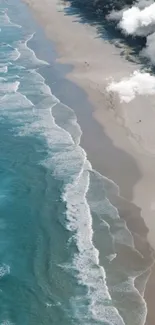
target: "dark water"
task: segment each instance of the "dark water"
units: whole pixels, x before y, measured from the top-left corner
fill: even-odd
[[[37,59],[34,51],[29,47],[29,43],[33,43],[38,49],[42,47],[42,43],[33,36],[37,29],[26,7],[20,1],[15,0],[13,4],[1,0],[0,5],[1,50],[0,55],[0,302],[0,324],[45,324],[70,324],[139,325],[144,323],[146,315],[146,305],[141,292],[134,287],[134,279],[142,273],[141,288],[145,282],[148,274],[140,253],[135,250],[132,236],[124,221],[120,219],[117,209],[111,204],[107,197],[107,191],[118,192],[118,187],[111,181],[103,177],[92,169],[85,152],[80,146],[81,130],[73,110],[62,103],[54,95],[39,71],[48,70],[48,62]],[[97,240],[93,243],[94,235],[93,230],[98,232]],[[136,266],[133,262],[138,259]]]

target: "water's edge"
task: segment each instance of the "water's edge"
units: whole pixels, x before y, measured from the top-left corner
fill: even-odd
[[[145,298],[145,289],[147,285],[151,271],[149,267],[154,265],[154,252],[147,240],[148,229],[146,226],[144,221],[141,216],[141,209],[132,203],[125,199],[113,193],[107,193],[109,196],[111,202],[118,210],[119,215],[126,223],[129,230],[131,231],[134,241],[135,248],[139,251],[148,262],[148,271],[146,271],[146,277],[144,276],[144,285],[142,285],[142,293]],[[70,66],[64,64],[56,63],[56,59],[58,58],[54,43],[50,40],[50,44],[53,53],[54,51],[54,57],[52,56],[52,63],[54,59],[55,70],[56,70],[54,77],[56,81],[51,85],[54,92],[57,97],[64,102],[64,104],[69,106],[73,100],[70,101],[69,94],[76,94],[77,98],[80,99],[79,92],[79,87],[75,85],[71,82],[66,79],[66,76],[74,67],[70,65]],[[93,109],[86,96],[83,98],[84,102],[87,101],[87,105],[84,104],[86,110],[87,110],[86,116],[87,122],[82,124],[83,118],[83,113],[80,109],[81,101],[79,106],[74,105],[74,109],[80,121],[80,125],[83,124],[81,142],[82,147],[86,150],[89,158],[89,147],[87,150],[87,144],[84,139],[85,135],[85,128],[87,131],[87,127],[85,124],[90,124],[90,130],[94,125],[94,128],[100,129],[99,125],[93,118]],[[102,261],[102,255],[103,243],[100,242],[99,237],[100,229],[99,231],[98,227],[102,227],[100,221],[102,220],[96,221],[93,216],[93,231],[94,233],[93,238],[95,246],[99,250],[100,254],[100,261],[101,265],[104,265],[104,257]],[[49,53],[47,53],[47,57],[43,53],[37,52],[35,47],[35,43],[31,42],[30,45],[31,48],[36,51],[37,56],[41,59],[45,59],[49,58]],[[50,84],[50,70],[48,74],[41,70],[43,76],[46,78],[48,84]],[[96,170],[96,161],[94,161],[94,153],[90,155],[90,161],[93,162],[93,166]],[[135,281],[135,287],[139,289],[139,277]],[[43,35],[48,43],[49,42],[44,34]],[[101,133],[99,130],[98,134],[100,137]],[[59,86],[55,84],[57,84],[57,78]],[[139,227],[139,223],[142,225]],[[149,325],[148,321],[146,325]],[[95,191],[94,195],[97,193]],[[103,134],[103,128],[102,131]]]
[[[109,275],[107,284],[113,301],[115,301],[115,306],[126,319],[126,324],[129,324],[130,312],[127,316],[123,314],[127,304],[132,304],[133,297],[126,298],[124,294],[124,289],[130,291],[132,286],[134,297],[138,300],[141,294],[142,304],[145,305],[143,298],[145,284],[149,274],[149,268],[152,262],[152,251],[147,241],[147,229],[140,215],[140,209],[119,196],[117,186],[111,181],[105,178],[95,171],[91,169],[90,165],[85,168],[90,170],[90,177],[88,181],[89,187],[85,189],[84,197],[85,205],[89,204],[88,210],[91,212],[93,220],[91,220],[91,215],[87,226],[90,227],[90,240],[91,246],[93,238],[97,252],[98,259],[95,263],[100,266],[100,271],[103,272],[102,266],[104,266]],[[65,75],[71,67],[54,63],[57,55],[51,43],[47,41],[42,30],[37,25],[37,32],[29,42],[28,45],[35,53],[39,59],[49,62],[52,66],[42,67],[38,70],[45,79],[46,84],[50,86],[55,96],[64,104],[72,108],[73,98],[69,100],[68,89],[74,89],[72,94],[82,98],[80,105],[88,99],[80,89],[70,82],[65,79]],[[58,126],[62,128],[60,115],[62,111],[58,109],[56,104],[53,108],[53,115]],[[96,314],[108,320],[100,311],[101,299],[97,299],[91,303],[96,304],[94,308],[100,308]],[[106,243],[112,235],[115,246],[115,250],[111,247],[105,252]],[[120,270],[121,266],[123,271],[122,277],[127,271],[129,283],[126,276],[124,282],[120,283]],[[104,212],[106,204],[110,204],[108,197],[114,206],[110,205],[109,216]],[[127,253],[131,264],[129,271],[129,265],[124,265],[125,257]],[[85,130],[83,127],[82,141],[82,145],[85,150]],[[84,225],[75,224],[82,235]],[[87,114],[87,121],[92,126],[91,110],[89,111],[89,119]],[[116,267],[116,276],[115,283],[113,283],[113,268]],[[139,324],[144,324],[146,313],[146,309],[143,313],[144,319],[140,320]],[[71,197],[70,189],[68,189],[66,201]],[[105,256],[111,258],[111,263],[107,263]],[[80,258],[76,258],[75,263],[77,268]],[[132,231],[132,237],[130,232],[127,228],[123,220],[125,220],[129,229]],[[123,324],[123,320],[118,318],[118,324]],[[73,138],[75,130],[69,130]],[[84,275],[80,271],[79,276],[82,280]],[[119,300],[119,292],[122,292],[123,297]],[[141,221],[141,228],[139,232],[138,225]],[[98,197],[96,187],[100,188]],[[53,54],[50,58],[49,48]],[[138,267],[139,276],[135,273]],[[84,285],[87,286],[87,279],[85,279]],[[102,199],[105,195],[105,186],[106,188],[106,198]],[[124,229],[127,237],[124,239]],[[128,240],[128,245],[124,245],[126,240]],[[92,292],[90,292],[90,300],[91,302]],[[115,253],[118,257],[118,260],[115,259]],[[74,112],[78,111],[78,105]],[[87,101],[87,106],[89,109],[89,104]],[[98,208],[96,205],[96,200],[98,203]],[[114,213],[115,218],[111,217]],[[93,228],[91,231],[91,222]],[[103,233],[105,237],[103,241]],[[134,237],[134,245],[132,240]],[[83,251],[81,247],[81,255]],[[36,24],[33,25],[36,29]],[[103,293],[100,293],[102,298]],[[80,180],[83,182],[84,178]],[[106,316],[108,318],[108,311]],[[138,322],[134,324],[139,325]],[[41,41],[41,47],[39,45]],[[109,224],[111,232],[109,230]],[[102,234],[100,234],[102,228]],[[64,129],[64,120],[63,127]]]

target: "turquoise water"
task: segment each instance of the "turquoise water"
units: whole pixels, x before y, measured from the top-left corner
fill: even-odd
[[[66,324],[143,325],[146,317],[146,305],[141,292],[134,287],[134,278],[144,273],[147,269],[139,252],[135,251],[133,239],[124,221],[120,219],[116,208],[112,206],[106,195],[108,190],[118,193],[118,187],[111,181],[103,177],[93,170],[87,159],[86,153],[80,146],[80,138],[82,133],[73,110],[62,103],[55,97],[39,69],[47,68],[49,62],[38,59],[35,53],[29,46],[29,41],[33,42],[35,30],[34,25],[23,4],[16,0],[13,4],[9,4],[5,1],[0,1],[0,40],[1,44],[0,59],[0,303],[0,325],[19,324],[25,325],[37,324]],[[93,241],[94,237],[93,229],[101,229],[98,238],[102,249],[100,253]],[[133,261],[136,257],[140,263],[134,268]],[[145,275],[142,284],[147,280]],[[54,111],[55,120],[51,112]],[[127,262],[130,258],[130,267]]]

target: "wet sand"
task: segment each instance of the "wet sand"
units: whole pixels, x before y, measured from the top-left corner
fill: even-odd
[[[137,64],[126,61],[120,54],[120,49],[100,38],[95,28],[85,24],[79,23],[80,18],[69,11],[68,7],[64,9],[62,4],[56,0],[48,1],[24,0],[34,11],[35,15],[44,28],[47,36],[54,41],[59,57],[56,61],[65,64],[72,65],[73,69],[66,75],[67,79],[74,82],[86,91],[87,96],[92,104],[93,117],[98,121],[105,133],[111,141],[116,149],[115,152],[110,151],[110,145],[104,160],[104,165],[107,164],[106,171],[102,169],[103,160],[101,154],[98,160],[98,169],[107,176],[111,178],[119,185],[122,196],[132,201],[142,209],[142,215],[149,229],[149,239],[154,248],[155,246],[155,238],[154,236],[155,224],[154,216],[155,212],[155,202],[154,198],[155,188],[155,158],[154,154],[155,150],[155,130],[154,125],[155,115],[155,111],[153,107],[155,96],[143,97],[145,96],[138,97],[132,102],[128,104],[120,104],[119,99],[111,94],[107,93],[105,89],[108,83],[107,78],[113,77],[117,80],[124,76],[127,76],[135,70],[141,68]],[[92,159],[96,161],[96,145],[102,153],[104,143],[100,143],[100,137],[98,137],[98,144],[94,139],[94,129],[92,129],[91,136],[88,146],[94,151]],[[123,162],[119,155],[122,149],[125,153],[126,158]],[[74,101],[73,95],[66,85],[64,92],[68,92]],[[83,116],[82,120],[87,118],[84,108],[81,107]],[[141,118],[142,123],[136,123]],[[128,165],[130,160],[132,160],[132,164]],[[73,108],[76,109],[76,102]],[[105,146],[109,145],[106,142]]]
[[[110,198],[113,204],[118,207],[120,216],[125,219],[130,230],[132,231],[137,249],[148,259],[148,265],[151,265],[151,259],[152,251],[147,239],[155,249],[155,242],[154,235],[155,227],[154,214],[155,172],[154,168],[155,162],[153,137],[155,131],[149,122],[154,118],[152,109],[149,116],[146,126],[146,104],[152,108],[153,104],[152,98],[137,98],[132,105],[120,105],[118,98],[112,96],[106,93],[105,88],[107,84],[107,77],[113,76],[119,79],[121,77],[128,74],[138,68],[137,65],[126,61],[120,55],[119,49],[97,37],[96,30],[88,25],[79,24],[77,17],[73,16],[65,15],[62,7],[54,0],[50,2],[46,0],[43,5],[42,1],[30,0],[24,1],[29,4],[34,10],[37,18],[45,28],[46,34],[49,38],[55,42],[59,57],[56,64],[52,68],[53,78],[54,82],[52,86],[54,94],[64,102],[75,110],[78,120],[83,132],[82,141],[82,145],[88,154],[88,158],[91,162],[94,168],[117,183],[120,188],[120,193],[122,197],[111,196]],[[154,272],[151,276],[147,286],[145,295],[148,305],[148,312],[147,325],[152,325],[154,322],[154,313],[153,308],[154,292],[153,288],[155,280]],[[136,122],[139,117],[138,113],[144,123],[139,126]],[[65,71],[62,64],[72,65]],[[50,70],[45,74],[51,77]]]

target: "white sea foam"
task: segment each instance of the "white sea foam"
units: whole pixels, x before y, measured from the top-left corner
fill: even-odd
[[[106,276],[103,268],[99,266],[99,254],[93,245],[92,240],[91,216],[85,196],[89,185],[89,175],[87,170],[92,168],[91,166],[87,161],[86,153],[83,149],[75,144],[72,137],[69,132],[56,125],[54,119],[51,114],[51,108],[42,108],[38,109],[36,104],[34,113],[32,110],[28,113],[24,128],[20,127],[16,129],[19,135],[38,134],[45,138],[49,148],[49,159],[45,162],[48,167],[54,169],[54,175],[63,180],[66,184],[66,194],[64,194],[64,199],[67,203],[68,211],[67,217],[68,221],[68,226],[70,230],[75,230],[77,234],[77,243],[80,254],[75,256],[73,264],[75,268],[79,271],[79,281],[83,284],[87,285],[88,289],[88,296],[86,299],[90,300],[89,309],[89,317],[98,320],[102,319],[108,320],[111,316],[111,322],[115,321],[116,324],[123,325],[123,321],[118,312],[117,309],[111,306],[111,300],[105,280]],[[10,103],[14,108],[14,103],[18,101],[12,98],[19,96],[19,94],[17,93],[12,96]],[[108,305],[103,307],[103,299],[103,298]],[[18,113],[16,108],[17,119],[21,113]],[[53,105],[57,105],[57,101],[53,101]],[[85,272],[83,272],[84,265],[86,267]],[[5,100],[10,98],[5,96]],[[29,116],[34,117],[29,120]],[[87,277],[84,278],[84,274],[86,275],[87,272]],[[20,96],[22,99],[22,93]]]
[[[117,220],[119,227],[115,230],[115,234],[113,234],[114,240],[115,242],[127,245],[133,248],[134,248],[134,244],[133,237],[131,233],[127,227],[125,222],[124,221],[120,219],[119,214],[117,208],[116,208],[112,205],[107,197],[107,193],[112,194],[119,195],[119,192],[118,187],[115,183],[110,180],[109,180],[96,171],[93,170],[90,175],[91,181],[91,189],[88,193],[87,196],[88,202],[92,212],[94,212],[101,216],[108,215],[109,219],[109,223]]]
[[[18,88],[20,84],[20,82],[19,81],[11,82],[7,82],[7,80],[3,78],[0,78],[0,96],[4,96],[4,94],[8,93],[17,92]]]
[[[48,129],[47,121],[49,120],[47,112],[45,110],[44,119],[45,119],[40,130],[40,123],[35,123],[31,125],[33,132],[39,131],[46,136],[49,147],[54,153],[45,164],[49,167],[54,166],[54,175],[66,182],[65,192],[63,198],[67,206],[67,229],[76,233],[76,237],[79,254],[76,255],[73,262],[73,266],[78,272],[78,277],[80,284],[87,285],[88,291],[88,296],[85,298],[90,301],[88,313],[90,318],[97,320],[108,321],[117,324],[124,324],[124,323],[116,308],[112,306],[111,298],[106,285],[106,277],[104,269],[99,264],[99,253],[93,245],[92,239],[93,231],[91,225],[92,221],[89,209],[85,196],[89,186],[89,170],[91,169],[91,165],[87,160],[86,154],[83,149],[75,145],[70,134],[55,124],[52,116],[50,126]],[[78,297],[76,297],[74,303],[72,300],[72,304],[76,304]],[[103,305],[105,301],[106,306]],[[84,314],[80,316],[83,318]]]
[[[116,252],[115,254],[111,254],[107,256],[107,258],[111,263],[117,256]]]
[[[1,98],[0,103],[0,108],[4,108],[5,111],[15,110],[13,109],[20,110],[23,115],[23,108],[33,107],[33,105],[31,101],[23,95],[18,92],[14,92],[16,93],[6,94]],[[10,112],[9,113],[10,115]]]
[[[0,112],[1,116],[6,116],[10,119],[13,119],[13,121],[20,122],[21,122],[22,126],[23,124],[24,119],[26,123],[27,123],[27,125],[29,120],[32,124],[33,114],[33,109],[34,105],[33,104],[26,96],[21,94],[18,92],[14,93],[10,93],[3,96],[0,101]],[[16,127],[15,132],[19,134],[22,134],[22,128],[19,130],[17,126]]]
[[[89,206],[86,199],[86,194],[89,187],[89,171],[92,167],[85,156],[82,168],[79,170],[79,174],[71,184],[66,185],[65,191],[63,197],[67,207],[67,222],[68,220],[67,228],[74,233],[74,237],[76,240],[78,251],[73,260],[73,266],[78,272],[78,277],[79,283],[86,286],[88,291],[88,296],[86,297],[89,302],[87,318],[97,321],[107,322],[110,324],[124,324],[122,317],[119,314],[117,310],[112,304],[111,298],[106,283],[106,275],[103,267],[100,266],[99,261],[99,251],[94,247],[92,239],[93,235],[92,224],[92,219]],[[72,298],[72,304],[77,306],[77,299],[81,298],[76,296],[74,301]],[[76,312],[82,321],[83,313],[80,317],[80,310]]]
[[[35,93],[36,98],[36,100],[35,105],[36,103],[39,105],[40,109],[48,108],[50,108],[53,104],[54,102],[59,103],[59,100],[53,95],[49,86],[45,84],[45,79],[35,70],[31,70],[29,71],[21,71],[22,79],[24,82],[24,86],[22,89],[22,94],[23,92],[26,96],[29,95],[34,95]],[[47,105],[47,100],[49,103],[47,108],[46,104]]]
[[[50,169],[50,166],[54,166],[54,173],[56,177],[63,179],[67,184],[70,180],[70,185],[67,185],[66,190],[66,198],[64,193],[64,199],[67,203],[68,207],[68,213],[67,218],[69,222],[68,226],[70,230],[76,230],[77,232],[78,247],[80,250],[80,255],[77,255],[74,260],[74,266],[79,272],[79,280],[90,288],[96,288],[95,292],[92,296],[93,292],[89,292],[89,298],[92,297],[89,307],[90,316],[98,320],[101,318],[107,320],[111,316],[111,322],[115,320],[116,324],[124,324],[116,309],[111,304],[111,299],[106,286],[104,269],[99,266],[98,251],[94,248],[91,237],[92,237],[92,230],[90,222],[91,222],[91,217],[89,214],[89,208],[84,197],[89,185],[88,179],[89,175],[85,168],[90,170],[91,166],[87,161],[86,154],[83,149],[75,145],[72,138],[69,133],[56,125],[52,116],[50,121],[50,113],[49,109],[44,109],[44,111],[40,110],[38,113],[38,120],[28,122],[24,129],[25,129],[23,134],[38,133],[46,138],[49,148],[52,148],[52,152],[55,151],[54,155],[51,156],[46,164]],[[102,299],[108,300],[110,305],[103,308],[103,303]],[[88,276],[87,280],[83,278],[84,274],[86,275],[86,271]],[[99,282],[97,288],[96,285],[96,276]],[[84,265],[86,266],[85,272],[82,274]],[[72,214],[69,210],[69,206],[72,207]],[[88,242],[84,242],[84,238],[88,238]],[[77,217],[82,217],[80,222]]]
[[[4,11],[0,13],[0,26],[3,27],[11,27],[9,26],[14,27],[21,28],[21,25],[16,24],[12,22],[7,14],[7,9],[4,10]]]
[[[135,278],[133,277],[127,277],[129,278],[125,281],[123,281],[117,285],[113,286],[111,290],[116,293],[116,292],[123,296],[124,297],[123,299],[127,306],[129,306],[132,301],[134,301],[135,307],[133,309],[129,315],[130,315],[130,319],[127,318],[126,323],[126,324],[130,324],[131,320],[131,314],[132,312],[132,314],[134,321],[134,325],[144,325],[146,321],[147,311],[147,305],[142,295],[140,295],[138,290],[135,288],[134,284]]]
[[[0,65],[0,73],[7,73],[8,71],[8,66],[7,65],[5,66]]]
[[[146,286],[152,271],[152,268],[148,268],[147,270],[140,275],[140,282],[138,282],[138,286],[137,288],[141,296],[141,297],[145,298],[144,297]],[[136,279],[136,283],[138,281],[137,277]],[[155,262],[153,262],[152,267],[154,263]],[[147,307],[146,305],[146,309],[147,311]]]
[[[80,126],[77,121],[77,118],[73,110],[67,106],[61,103],[57,103],[59,104],[54,107],[53,108],[54,116],[58,125],[67,131],[71,135],[73,140],[75,144],[79,145],[82,133]]]
[[[105,183],[110,181],[106,179],[96,171],[92,171],[90,175],[91,175],[91,179],[90,188],[87,195],[87,199],[92,212],[98,215],[100,220],[105,223],[104,218],[104,213],[106,216],[106,223],[109,222],[107,225],[109,233],[113,237],[114,251],[115,253],[115,245],[118,243],[127,246],[131,247],[132,252],[134,250],[142,261],[143,257],[135,248],[134,245],[133,237],[131,233],[127,227],[125,221],[120,218],[117,209],[113,206],[107,198],[105,188],[109,193],[109,189]],[[122,296],[124,293],[124,301],[127,301],[132,296],[132,300],[136,301],[135,308],[132,308],[132,310],[129,308],[126,314],[129,319],[125,323],[130,325],[131,319],[131,313],[135,313],[134,319],[136,324],[144,324],[146,319],[147,307],[145,301],[143,297],[135,287],[134,284],[135,277],[133,276],[121,283],[117,286],[113,285],[110,288],[110,293],[115,292],[122,292]],[[117,259],[117,254],[112,254],[107,257],[111,263],[115,259]],[[111,220],[113,227],[115,229],[112,233],[110,228]],[[139,274],[135,271],[136,276],[142,274],[141,270]],[[125,308],[129,305],[129,301],[124,307]],[[128,298],[128,291],[131,294]],[[115,228],[113,222],[115,220]],[[111,194],[111,188],[110,191]]]
[[[49,148],[49,157],[44,163],[47,167],[52,169],[53,174],[60,179],[66,184],[63,198],[67,206],[67,219],[68,221],[67,228],[75,233],[79,253],[75,256],[72,267],[78,271],[78,279],[81,284],[87,286],[88,294],[86,297],[80,298],[77,295],[72,301],[72,305],[76,306],[77,317],[84,320],[85,311],[80,315],[81,302],[77,308],[77,301],[84,299],[89,302],[86,318],[93,319],[96,321],[107,321],[109,324],[124,325],[123,320],[116,309],[112,304],[111,298],[106,285],[106,275],[104,269],[99,264],[99,253],[93,245],[92,238],[93,234],[91,214],[85,196],[89,186],[89,174],[88,170],[91,170],[91,165],[88,163],[85,151],[75,143],[69,131],[71,126],[65,128],[65,130],[57,125],[52,115],[52,107],[61,103],[55,98],[53,99],[52,93],[45,90],[44,94],[49,98],[46,103],[45,98],[35,106],[32,119],[28,120],[25,124],[24,128],[16,128],[20,135],[37,134],[45,138]],[[38,85],[37,87],[46,81],[40,76],[33,71],[33,78],[29,79]],[[30,85],[25,93],[27,96],[31,93],[33,89]],[[48,103],[47,107],[43,104]],[[48,100],[51,96],[51,102]],[[65,110],[65,106],[62,108]],[[72,119],[69,121],[72,123]]]
[[[9,266],[5,264],[4,263],[1,267],[0,265],[0,278],[1,278],[6,275],[10,274],[10,266]]]
[[[8,64],[9,62],[18,60],[20,56],[20,53],[17,48],[15,48],[8,44],[2,43],[1,45],[0,58],[0,62],[4,64]]]
[[[14,323],[13,323],[9,320],[3,320],[0,324],[1,325],[14,325]]]
[[[61,107],[61,103],[52,93],[49,87],[45,83],[45,79],[34,70],[27,72],[24,68],[33,69],[40,65],[48,63],[37,59],[34,52],[27,47],[28,38],[27,41],[16,44],[18,51],[21,55],[15,63],[25,67],[21,70],[20,89],[21,93],[18,92],[3,96],[0,107],[4,114],[8,114],[8,117],[14,118],[18,121],[23,119],[24,123],[15,129],[18,135],[25,136],[31,134],[44,138],[49,148],[49,158],[43,162],[52,172],[55,176],[63,181],[64,185],[64,191],[63,200],[65,201],[67,209],[67,229],[73,233],[77,244],[78,252],[74,257],[73,263],[70,267],[76,271],[78,281],[87,288],[87,296],[81,296],[78,295],[72,299],[72,305],[76,310],[76,315],[82,322],[90,324],[92,319],[96,322],[106,322],[111,325],[124,325],[124,322],[118,311],[114,306],[106,283],[106,276],[104,268],[100,266],[98,250],[94,247],[92,237],[93,237],[92,220],[90,208],[86,199],[86,195],[89,187],[89,171],[91,171],[91,166],[87,159],[85,151],[78,145],[80,143],[74,137],[74,126],[77,133],[77,123],[73,114],[69,115],[69,109],[65,105]],[[51,111],[57,104],[68,114],[68,126],[67,123],[67,117],[64,127],[57,125]],[[111,206],[109,201],[105,199],[106,211],[111,214],[111,217],[118,218],[117,211]],[[34,95],[34,98],[37,92],[38,101],[34,104],[28,98]],[[83,306],[88,306],[87,313]],[[113,255],[112,259],[117,257]]]
[[[79,145],[82,132],[77,120],[76,116],[72,109],[71,109],[67,106],[63,104],[53,95],[49,86],[45,84],[45,80],[36,70],[32,70],[28,71],[23,70],[22,77],[22,79],[24,82],[25,87],[21,90],[23,95],[24,94],[26,95],[24,96],[29,96],[35,93],[35,95],[37,99],[37,104],[35,105],[35,109],[36,111],[41,110],[47,110],[55,106],[55,104],[59,104],[56,106],[55,113],[56,117],[58,121],[58,124],[70,134],[74,142],[75,143]],[[42,97],[44,96],[45,98]]]
[[[23,66],[30,68],[28,69],[33,68],[33,69],[36,68],[37,66],[46,65],[50,65],[46,61],[38,59],[36,56],[34,51],[28,47],[28,42],[32,39],[35,34],[34,32],[33,34],[28,37],[25,41],[19,41],[15,43],[18,50],[22,56],[22,57],[21,61]]]

